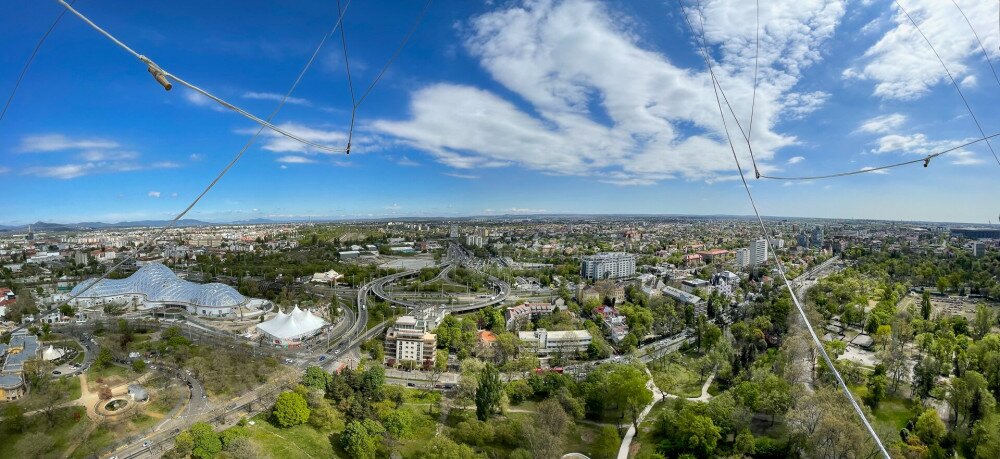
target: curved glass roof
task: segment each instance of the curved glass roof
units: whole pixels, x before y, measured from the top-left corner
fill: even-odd
[[[96,298],[112,296],[137,294],[145,296],[147,301],[186,304],[208,307],[233,307],[244,304],[248,299],[231,287],[220,283],[199,284],[180,279],[167,267],[159,263],[152,263],[144,266],[126,279],[104,279],[77,298]],[[70,295],[74,297],[97,279],[88,279],[73,288]]]

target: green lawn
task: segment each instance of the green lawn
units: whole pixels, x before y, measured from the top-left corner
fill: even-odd
[[[309,458],[329,458],[333,457],[346,458],[347,456],[339,447],[335,451],[328,435],[318,431],[310,425],[301,425],[289,428],[279,428],[269,423],[264,415],[259,415],[253,418],[255,425],[247,427],[251,434],[251,438],[259,445],[266,456],[274,459]]]
[[[127,381],[130,370],[118,365],[110,365],[105,368],[98,369],[93,365],[86,373],[88,381],[88,388],[93,391],[97,390],[101,383],[97,381],[100,379],[110,386],[114,386],[123,383]]]
[[[647,365],[653,376],[654,383],[664,392],[682,397],[697,397],[701,395],[701,387],[704,382],[696,369],[697,359],[675,353],[652,362]]]
[[[891,432],[892,438],[884,440],[891,441],[900,440],[898,433],[907,423],[911,417],[912,413],[910,401],[904,398],[896,396],[890,396],[881,401],[877,410],[872,410],[876,426],[883,427],[886,431]],[[860,403],[867,395],[867,388],[864,386],[850,386],[850,389]]]

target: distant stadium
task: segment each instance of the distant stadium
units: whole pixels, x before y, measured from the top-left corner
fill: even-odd
[[[247,308],[258,314],[261,306],[267,304],[265,300],[248,299],[231,287],[220,283],[199,284],[180,279],[172,270],[160,263],[152,263],[144,266],[126,279],[103,279],[91,288],[87,289],[97,279],[89,279],[78,284],[70,293],[71,298],[79,294],[73,302],[80,306],[96,306],[110,304],[134,305],[139,310],[163,307],[182,307],[192,314],[208,316],[235,316],[240,314],[240,308]]]

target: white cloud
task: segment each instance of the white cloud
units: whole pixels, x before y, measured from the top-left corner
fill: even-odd
[[[952,140],[930,140],[924,133],[914,133],[916,134],[904,135],[892,134],[881,137],[877,141],[877,147],[870,152],[877,154],[896,152],[912,153],[914,154],[925,155],[952,148],[976,139]]]
[[[467,179],[471,180],[481,178],[477,175],[468,174],[452,173],[444,173],[444,175],[457,178],[463,179]]]
[[[148,164],[140,160],[140,154],[134,151],[122,150],[119,142],[110,139],[94,137],[71,137],[63,134],[52,133],[48,134],[23,136],[16,151],[24,153],[59,152],[74,159],[67,164],[26,166],[21,168],[21,174],[52,178],[69,179],[91,174],[125,172],[148,169],[161,169],[179,167],[175,162],[156,162]]]
[[[333,146],[347,146],[347,132],[307,126],[295,123],[283,123],[278,126],[287,132],[314,143]],[[261,134],[264,139],[262,149],[276,153],[331,154],[341,154],[316,149],[269,129],[265,129]],[[352,149],[352,153],[362,150],[367,138],[355,134]]]
[[[138,153],[127,151],[109,151],[92,150],[88,151],[85,151],[80,154],[80,158],[86,161],[96,161],[119,160],[130,160],[138,158]]]
[[[887,170],[883,169],[877,170],[873,170],[876,168],[873,166],[865,166],[860,169],[860,170],[867,171],[873,171],[870,173],[884,175],[889,173]]]
[[[907,119],[905,115],[898,113],[892,113],[892,114],[877,116],[869,119],[862,123],[858,130],[862,132],[873,133],[886,133],[897,130],[899,128],[904,124]]]
[[[420,163],[411,159],[406,156],[401,157],[397,162],[398,165],[409,167],[413,167],[420,166]]]
[[[242,95],[242,97],[248,99],[273,101],[277,102],[281,101],[284,96],[280,94],[263,92],[247,92]],[[293,97],[288,97],[284,103],[307,106],[311,105],[311,102],[303,98]]]
[[[895,26],[886,32],[879,41],[869,48],[859,60],[858,64],[845,70],[843,77],[875,82],[874,94],[882,98],[908,100],[920,98],[937,84],[950,84],[950,80],[928,44],[903,13],[894,6],[890,6],[895,12],[893,19]],[[961,80],[982,57],[982,52],[960,11],[951,1],[931,0],[900,0],[901,4],[919,25],[956,79]],[[976,0],[956,0],[977,30],[996,30],[996,5],[991,2]],[[1000,56],[998,36],[994,34],[982,34],[984,48],[993,56]]]
[[[174,198],[178,197],[178,193],[176,192],[174,192],[170,194],[170,197]]]
[[[799,119],[819,109],[829,98],[831,94],[821,91],[815,91],[807,93],[788,93],[784,99],[785,112],[793,119]]]
[[[968,75],[962,79],[959,83],[963,88],[971,88],[977,86],[977,77],[974,75]]]
[[[197,161],[195,162],[202,160],[202,155],[194,153],[193,153],[189,155],[189,159],[192,161]]]
[[[225,108],[213,100],[193,90],[184,87],[184,92],[183,96],[186,101],[191,104],[200,107],[209,108],[215,111],[223,112],[227,110]]]
[[[65,179],[70,179],[87,175],[157,169],[166,169],[180,167],[174,162],[156,162],[146,165],[140,163],[123,161],[99,161],[97,162],[74,163],[51,166],[31,166],[23,169],[22,175],[30,175],[38,177]]]
[[[977,156],[973,153],[965,150],[957,150],[946,155],[950,158],[949,163],[954,165],[967,166],[983,164],[985,161]]]
[[[789,158],[786,163],[786,164],[790,165],[794,165],[806,159],[802,156],[795,156],[790,158]]]
[[[316,161],[312,159],[301,156],[291,155],[287,155],[285,156],[281,156],[275,160],[280,163],[299,164],[315,163]]]
[[[616,17],[591,0],[533,1],[526,6],[501,9],[472,19],[465,46],[493,78],[534,110],[528,112],[496,93],[469,86],[444,83],[430,84],[411,93],[410,118],[402,121],[378,120],[372,126],[434,156],[439,162],[462,169],[516,165],[557,174],[591,175],[620,184],[647,184],[670,178],[715,180],[731,175],[735,168],[728,145],[724,142],[714,94],[705,69],[680,68],[661,53],[643,48],[625,18]],[[819,91],[799,93],[791,91],[801,76],[801,70],[819,59],[819,45],[830,35],[844,13],[843,2],[830,0],[789,0],[761,3],[762,42],[761,75],[754,124],[754,150],[761,169],[768,171],[776,149],[795,143],[795,138],[772,131],[780,116],[802,116],[819,107],[829,95]],[[753,3],[736,0],[714,0],[703,4],[707,40],[722,56],[715,69],[739,118],[749,117],[753,80],[754,26],[744,18],[753,15]],[[669,45],[681,54],[694,52],[693,43],[678,42]],[[742,160],[751,162],[745,148],[737,148]]]
[[[160,198],[161,196],[161,192],[159,191],[149,191],[148,194],[149,197],[154,198]]]
[[[57,166],[38,166],[26,168],[23,173],[28,175],[32,175],[40,177],[47,177],[63,179],[69,179],[81,176],[86,175],[94,169],[94,164],[69,164]]]
[[[68,150],[112,149],[120,147],[118,143],[112,140],[97,138],[71,138],[62,134],[44,134],[42,135],[32,135],[23,137],[17,150],[24,153],[41,152],[52,152]]]

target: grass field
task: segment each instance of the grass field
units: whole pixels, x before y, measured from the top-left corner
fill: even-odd
[[[652,374],[654,382],[663,392],[683,397],[697,397],[701,395],[701,387],[704,382],[694,368],[697,368],[697,359],[682,355],[677,353],[673,353],[650,363],[647,366]]]
[[[890,396],[880,402],[878,409],[873,411],[876,426],[883,427],[885,431],[891,432],[892,438],[887,440],[892,441],[899,440],[899,432],[907,423],[913,414],[910,401],[901,397]],[[864,399],[867,395],[867,388],[864,386],[850,386],[851,392],[855,394],[859,401]]]
[[[347,458],[346,453],[338,447],[336,451],[333,447],[328,434],[320,432],[309,425],[301,425],[289,428],[279,428],[269,423],[264,415],[259,415],[254,418],[255,425],[247,427],[251,433],[251,437],[261,448],[267,457],[277,459],[340,458]]]
[[[99,369],[93,366],[86,372],[88,383],[88,389],[92,391],[97,391],[102,382],[97,381],[100,379],[103,383],[112,387],[127,382],[130,370],[118,365],[109,365],[108,367]]]

